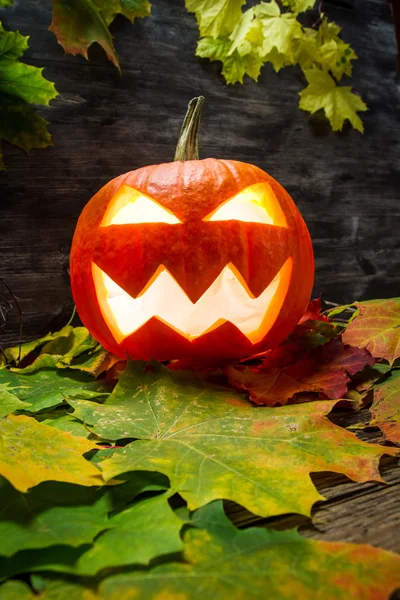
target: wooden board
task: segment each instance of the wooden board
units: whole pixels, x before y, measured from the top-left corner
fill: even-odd
[[[297,108],[298,93],[305,84],[299,69],[289,68],[276,75],[270,67],[264,68],[258,85],[251,81],[231,87],[224,85],[218,65],[194,57],[198,29],[193,16],[185,11],[183,0],[156,0],[151,19],[137,20],[134,25],[119,17],[112,28],[121,62],[122,77],[106,59],[100,47],[90,50],[91,61],[65,55],[48,29],[51,19],[51,2],[39,0],[16,0],[14,6],[0,12],[4,25],[31,36],[27,62],[45,68],[45,76],[54,81],[61,96],[41,113],[50,120],[55,147],[31,152],[28,156],[4,143],[7,172],[0,174],[0,273],[19,300],[23,315],[23,336],[26,340],[63,326],[74,309],[69,289],[68,256],[75,223],[85,203],[105,182],[119,174],[144,165],[170,161],[187,103],[194,95],[204,94],[207,99],[201,129],[201,155],[249,161],[268,171],[288,189],[304,215],[313,239],[316,259],[315,294],[341,304],[357,299],[400,295],[400,204],[399,200],[400,168],[400,93],[396,75],[396,45],[390,5],[383,0],[324,0],[324,12],[343,27],[343,37],[350,42],[359,56],[351,85],[368,102],[364,136],[345,126],[343,133],[332,133],[323,116],[303,113]],[[239,525],[262,524],[277,526],[300,523],[302,533],[325,539],[375,543],[384,548],[400,551],[400,537],[394,528],[399,522],[399,474],[394,460],[384,462],[384,475],[390,484],[355,484],[336,475],[319,475],[315,482],[328,501],[315,507],[313,521],[289,517],[263,521],[230,504],[229,513]],[[19,318],[14,305],[1,332],[1,345],[18,342]],[[12,299],[4,287],[2,305]],[[376,433],[363,433],[365,439],[376,440]]]
[[[399,174],[400,136],[400,94],[396,79],[396,44],[390,5],[383,0],[340,0],[324,2],[324,12],[343,27],[343,37],[352,44],[360,59],[355,63],[352,86],[368,102],[364,136],[345,126],[344,133],[332,133],[324,117],[308,115],[297,108],[298,94],[305,82],[298,68],[286,68],[277,76],[269,65],[263,69],[259,85],[249,80],[243,85],[225,86],[218,64],[194,57],[198,31],[194,17],[185,10],[183,0],[159,0],[154,3],[152,18],[137,20],[133,26],[125,18],[118,18],[112,28],[121,62],[122,75],[108,62],[100,46],[90,50],[91,63],[80,57],[66,56],[48,27],[51,21],[51,3],[40,0],[17,0],[11,8],[0,11],[5,26],[31,36],[27,62],[45,67],[44,75],[55,81],[61,96],[42,112],[50,121],[55,148],[33,151],[28,155],[4,142],[7,172],[0,174],[0,273],[18,297],[24,314],[24,338],[31,338],[66,323],[72,311],[68,272],[68,255],[75,224],[83,205],[106,181],[119,174],[146,164],[170,161],[187,103],[194,95],[203,94],[207,97],[201,131],[201,155],[233,158],[257,164],[278,179],[293,196],[309,225],[316,256],[316,277],[314,294],[343,304],[355,299],[400,295],[400,257],[398,234],[400,229]],[[18,334],[17,314],[11,309],[7,327],[2,331],[2,344],[12,343]]]

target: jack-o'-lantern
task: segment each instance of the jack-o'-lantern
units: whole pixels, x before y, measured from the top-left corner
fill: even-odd
[[[302,315],[311,294],[314,268],[311,242],[306,225],[290,196],[273,178],[255,166],[237,161],[214,159],[198,160],[198,130],[203,98],[196,98],[190,104],[182,129],[174,162],[141,168],[111,180],[87,204],[78,220],[71,251],[71,284],[78,312],[85,326],[105,348],[122,357],[163,360],[181,358],[197,360],[220,359],[248,356],[276,345],[292,330]]]

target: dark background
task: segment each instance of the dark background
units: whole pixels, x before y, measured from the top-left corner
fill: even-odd
[[[343,133],[333,133],[323,116],[312,116],[297,109],[298,93],[305,84],[299,68],[286,68],[277,76],[269,65],[264,68],[258,84],[249,80],[243,85],[225,86],[218,64],[194,57],[198,33],[195,17],[185,11],[183,0],[154,0],[151,18],[137,20],[133,26],[125,18],[117,18],[112,27],[123,73],[121,77],[98,46],[90,50],[91,61],[66,55],[48,30],[51,20],[51,0],[16,0],[14,7],[0,11],[4,26],[31,36],[26,62],[45,67],[44,74],[55,83],[61,96],[40,113],[51,121],[54,148],[33,151],[28,155],[4,142],[7,171],[0,174],[0,274],[18,298],[23,314],[24,340],[63,326],[74,309],[69,286],[68,255],[74,228],[81,209],[94,193],[111,178],[140,166],[172,160],[179,130],[189,99],[203,93],[207,98],[202,120],[200,150],[202,157],[212,156],[246,161],[260,166],[282,183],[296,201],[310,229],[316,257],[316,277],[314,293],[332,302],[346,303],[359,299],[400,295],[400,208],[398,188],[400,181],[400,91],[396,73],[396,44],[390,4],[382,0],[324,0],[323,11],[343,28],[343,38],[352,45],[358,55],[351,84],[367,103],[370,111],[361,115],[365,123],[364,136],[346,126]],[[18,318],[16,308],[9,311],[7,325],[0,331],[1,345],[18,342]],[[310,24],[318,17],[310,14]]]

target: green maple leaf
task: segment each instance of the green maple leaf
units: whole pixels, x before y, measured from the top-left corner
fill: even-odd
[[[26,367],[22,369],[18,369],[18,372],[26,374],[35,372],[40,369],[57,368],[68,368],[81,370],[89,372],[95,372],[98,367],[104,360],[107,354],[103,348],[99,347],[97,342],[84,327],[72,327],[68,326],[53,336],[49,335],[50,338],[42,347],[38,356]],[[12,352],[16,353],[19,348],[14,348]],[[96,348],[96,356],[93,355]]]
[[[54,333],[50,332],[46,335],[41,338],[18,345],[18,346],[7,348],[4,350],[4,354],[8,362],[18,362],[18,360],[22,360],[32,352],[38,348],[42,346],[47,342],[54,340],[60,337],[68,337],[73,329],[71,326],[66,326],[59,331]]]
[[[257,55],[248,54],[250,55],[241,56],[237,50],[231,53],[232,41],[228,38],[219,38],[215,39],[211,37],[206,37],[199,40],[196,51],[196,55],[203,58],[207,58],[212,61],[216,60],[222,62],[222,74],[228,84],[242,83],[245,74],[249,75],[252,79],[257,80],[263,63]]]
[[[241,18],[242,13],[241,8],[245,4],[245,0],[216,0],[211,2],[208,0],[185,0],[185,4],[188,11],[195,13],[199,26],[200,36],[208,36],[214,38],[230,35]]]
[[[40,413],[35,415],[35,419],[40,422],[53,427],[62,431],[68,432],[78,437],[83,437],[88,438],[92,433],[86,428],[85,424],[79,421],[72,416],[66,413],[65,409],[61,406],[60,410],[54,410],[48,413]],[[29,411],[29,409],[25,409],[25,411]]]
[[[329,600],[345,600],[352,598],[371,600],[388,597],[398,584],[398,574],[400,567],[400,557],[393,553],[366,545],[331,543],[302,538],[296,531],[277,531],[258,528],[252,528],[241,531],[235,528],[225,515],[220,502],[215,502],[193,514],[192,523],[196,527],[187,530],[184,536],[185,548],[184,555],[185,563],[168,563],[146,571],[112,576],[104,580],[99,586],[99,597],[114,600],[122,598],[138,598],[145,600],[168,598],[191,600],[207,597],[217,600],[270,599],[279,600],[312,600],[319,597]],[[83,591],[73,596],[78,600],[84,599]]]
[[[95,3],[105,21],[108,25],[112,22],[117,14],[122,14],[133,23],[136,18],[143,18],[151,15],[151,3],[147,0],[94,0]]]
[[[300,108],[311,113],[314,113],[320,110],[324,110],[325,114],[330,121],[333,131],[342,130],[343,125],[345,120],[348,119],[354,128],[362,133],[364,130],[362,122],[357,112],[362,111],[366,111],[367,107],[360,97],[352,92],[350,87],[346,86],[338,86],[328,73],[317,68],[303,70],[308,82],[307,87],[299,93],[300,97],[299,104]]]
[[[314,600],[317,593],[326,600],[346,600],[350,597],[371,600],[378,598],[388,598],[398,585],[399,555],[364,544],[357,545],[340,542],[332,543],[303,538],[295,531],[277,531],[254,527],[242,531],[235,528],[225,515],[220,502],[214,502],[193,514],[191,521],[192,526],[184,532],[184,561],[179,563],[176,559],[154,567],[109,576],[102,580],[96,591],[90,582],[65,580],[55,576],[47,580],[45,575],[41,580],[40,600],[119,600],[123,598],[197,600],[201,597],[209,597],[215,600],[241,600],[245,599],[264,600],[268,589],[268,597],[278,600]],[[34,600],[34,596],[26,585],[19,581],[8,581],[0,587],[0,600]]]
[[[302,37],[295,40],[295,58],[304,71],[313,67],[317,66],[325,71],[330,72],[335,78],[339,82],[343,75],[352,75],[352,61],[358,57],[353,49],[339,37],[340,29],[334,22],[330,22],[324,17],[318,30],[310,28],[304,28]]]
[[[53,83],[44,78],[42,74],[43,69],[24,64],[19,61],[28,46],[27,38],[17,32],[5,31],[0,22],[0,139],[16,145],[26,151],[36,148],[42,148],[51,145],[51,137],[47,130],[48,122],[31,108],[29,104],[48,105],[51,99],[55,98],[57,94]],[[0,145],[0,169],[4,168]]]
[[[89,47],[95,42],[102,46],[109,60],[119,69],[119,60],[115,50],[112,37],[108,27],[117,14],[122,14],[133,22],[136,17],[149,16],[151,5],[145,0],[52,0],[53,6],[53,17],[50,29],[56,36],[58,41],[65,51],[73,55],[82,54],[87,60]]]
[[[275,72],[279,72],[282,68],[293,63],[288,59],[286,55],[281,53],[274,47],[273,47],[269,53],[263,56],[263,62],[270,62],[274,68]]]
[[[83,371],[94,376],[97,376],[116,362],[117,357],[111,355],[103,348],[97,342],[84,327],[73,327],[68,325],[57,332],[48,334],[42,338],[3,350],[8,363],[18,363],[33,352],[38,353],[37,357],[25,367],[21,369],[11,369],[17,372],[25,374],[33,373],[42,369],[66,368]]]
[[[309,472],[332,471],[341,472],[358,481],[380,478],[377,468],[380,455],[394,450],[363,443],[353,435],[334,425],[324,417],[336,403],[328,401],[273,409],[254,408],[242,399],[242,395],[230,389],[210,385],[185,372],[173,372],[157,364],[146,370],[142,362],[128,365],[113,392],[103,404],[78,400],[68,400],[74,410],[74,416],[90,426],[95,434],[108,439],[138,438],[138,440],[116,451],[111,458],[100,463],[106,480],[124,472],[140,470],[159,471],[169,477],[172,485],[188,502],[191,510],[219,498],[232,499],[256,514],[263,516],[291,512],[309,514],[312,504],[321,498],[310,481]]]
[[[392,365],[400,356],[400,297],[386,300],[373,300],[354,303],[358,310],[342,335],[344,343],[367,349],[375,358],[387,360]]]
[[[0,534],[2,542],[0,551],[1,557],[10,556],[21,550],[36,549],[43,548],[59,544],[78,546],[91,543],[98,533],[107,528],[107,517],[108,511],[112,510],[112,503],[108,502],[104,492],[81,486],[51,482],[42,483],[25,495],[13,487],[4,479],[0,478]]]
[[[18,399],[30,404],[29,411],[34,412],[58,406],[64,402],[67,396],[86,398],[103,397],[108,395],[108,388],[104,381],[95,381],[89,376],[84,373],[75,372],[71,372],[67,369],[61,371],[57,369],[45,369],[29,374],[16,370],[10,371],[6,369],[0,369],[0,385],[8,384],[13,388],[12,392]]]
[[[341,40],[332,40],[327,41],[318,48],[318,52],[315,57],[315,62],[318,62],[325,70],[329,70],[339,82],[344,74],[350,76],[352,73],[352,60],[357,59],[357,56],[350,46]]]
[[[31,588],[26,584],[20,581],[14,580],[9,580],[0,586],[0,600],[34,600],[36,597],[32,592]]]
[[[282,5],[289,7],[291,11],[297,14],[301,13],[313,8],[317,0],[282,0]]]
[[[262,35],[260,23],[259,21],[255,19],[255,12],[253,7],[244,12],[240,20],[229,38],[232,43],[230,49],[231,55],[236,49],[241,56],[251,53],[254,49],[253,44],[258,42],[262,44]]]
[[[280,53],[286,56],[287,61],[294,62],[293,45],[293,41],[302,36],[302,31],[301,26],[293,13],[281,13],[278,5],[275,0],[268,3],[262,2],[255,7],[255,18],[260,22],[264,39],[263,38],[262,54],[267,55],[274,47]]]
[[[79,438],[58,430],[56,436],[54,428],[38,422],[31,417],[10,415],[0,421],[0,475],[4,476],[18,491],[25,492],[30,488],[44,481],[53,480],[79,484],[86,486],[102,485],[103,481],[100,472],[90,463],[82,455],[98,447],[84,438]]]
[[[148,565],[151,560],[159,556],[177,553],[184,549],[180,534],[184,522],[175,515],[168,503],[169,494],[161,494],[154,497],[141,499],[112,516],[102,526],[103,530],[89,547],[71,548],[64,546],[55,546],[30,552],[24,551],[7,559],[0,559],[0,577],[7,577],[21,573],[35,571],[54,571],[84,576],[95,574],[103,569],[134,565]]]
[[[26,402],[20,400],[17,396],[10,392],[9,383],[2,383],[0,386],[0,419],[18,410],[29,410],[30,404]]]
[[[91,488],[51,482],[43,483],[24,495],[14,489],[6,482],[0,480],[1,496],[0,500],[2,545],[0,553],[0,577],[7,576],[32,570],[54,570],[78,574],[94,574],[103,568],[137,563],[146,564],[157,555],[179,552],[183,548],[180,533],[183,523],[174,513],[168,503],[169,494],[162,494],[149,499],[135,500],[141,494],[165,489],[158,475],[141,473],[129,479],[122,485],[99,488]]]

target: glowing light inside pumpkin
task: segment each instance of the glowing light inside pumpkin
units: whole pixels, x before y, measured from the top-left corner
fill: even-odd
[[[253,298],[242,277],[232,264],[227,265],[209,288],[197,302],[193,303],[162,264],[137,298],[132,298],[93,262],[92,270],[97,296],[102,314],[115,339],[119,343],[137,330],[151,318],[156,317],[187,338],[191,340],[215,328],[228,321],[234,324],[254,344],[260,341],[273,325],[281,309],[289,287],[293,259],[289,257],[273,280],[259,297]],[[235,220],[287,227],[285,215],[270,185],[264,182],[251,186],[225,202],[203,219],[207,221]],[[102,226],[160,222],[172,224],[181,223],[172,212],[136,190],[125,185],[114,197],[102,220]]]
[[[122,186],[121,190],[115,195],[109,208],[104,215],[101,226],[145,223],[160,223],[177,224],[181,222],[172,212],[163,207],[159,204],[136,190],[127,186]]]
[[[262,223],[284,227],[287,227],[286,218],[269,183],[264,182],[248,187],[234,197],[228,200],[211,213],[205,217],[204,221],[217,221],[236,220],[246,222],[251,222]]]
[[[158,318],[189,339],[193,339],[228,321],[232,323],[254,343],[260,341],[275,321],[283,303],[289,285],[292,261],[289,257],[274,279],[258,298],[251,297],[235,272],[235,268],[231,265],[226,266],[210,287],[196,303],[192,303],[177,282],[166,269],[162,269],[147,290],[135,299],[130,296],[93,262],[92,269],[99,304],[104,318],[118,343],[138,329],[152,317]]]

